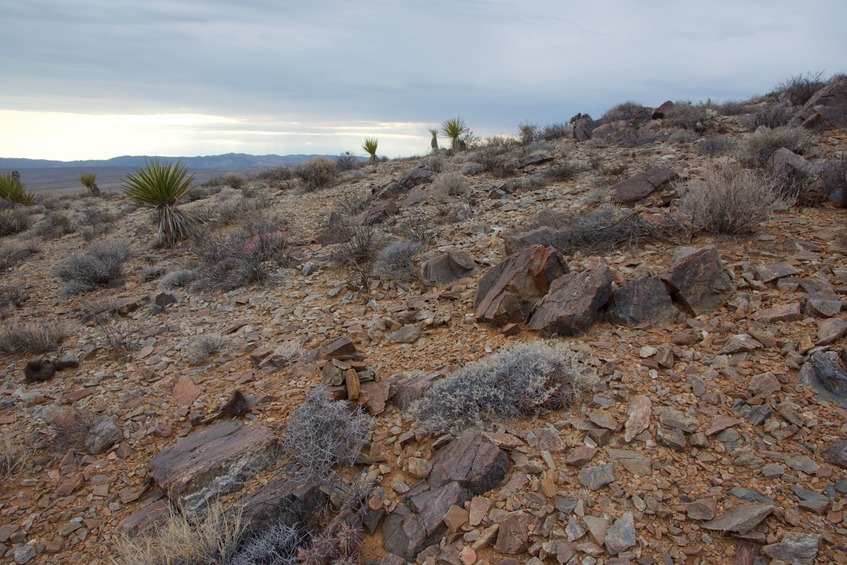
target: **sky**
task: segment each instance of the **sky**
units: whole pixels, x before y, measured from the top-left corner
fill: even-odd
[[[380,156],[401,157],[428,153],[431,136],[427,130],[450,118],[461,117],[479,137],[517,133],[519,123],[562,123],[580,111],[598,117],[615,104],[630,100],[654,107],[666,100],[745,99],[768,92],[787,77],[819,71],[826,77],[847,70],[847,3],[842,0],[697,0],[368,0],[4,0],[0,6],[0,156],[66,160],[107,158],[122,155],[190,156],[240,152],[254,154],[361,154],[364,138],[377,137]]]

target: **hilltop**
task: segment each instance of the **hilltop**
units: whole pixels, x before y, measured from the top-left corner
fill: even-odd
[[[124,195],[68,195],[3,209],[0,292],[0,411],[6,476],[0,489],[0,536],[6,559],[21,563],[105,563],[116,557],[126,536],[139,541],[178,508],[193,517],[220,499],[211,516],[239,514],[250,534],[230,542],[231,563],[262,562],[257,555],[299,547],[306,562],[418,563],[846,563],[847,423],[847,229],[843,204],[847,198],[847,78],[825,84],[789,83],[766,97],[720,104],[675,102],[653,109],[625,102],[598,119],[580,114],[566,123],[521,126],[514,137],[478,140],[466,129],[427,156],[366,164],[323,158],[198,185],[177,207],[199,222],[195,236],[169,248],[156,247],[151,211],[135,208]],[[233,521],[188,528],[168,552],[200,547],[204,530],[223,540]]]

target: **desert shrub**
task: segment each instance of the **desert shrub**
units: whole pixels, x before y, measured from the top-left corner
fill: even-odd
[[[687,191],[681,199],[679,207],[682,218],[694,233],[704,233],[730,235],[741,235],[751,233],[761,223],[769,219],[776,210],[786,207],[790,204],[780,196],[775,181],[761,172],[743,169],[736,165],[713,165],[705,171],[702,183],[690,183]]]
[[[257,175],[258,179],[266,182],[277,183],[283,183],[292,179],[296,176],[294,170],[290,167],[286,166],[282,166],[261,171]]]
[[[547,180],[556,181],[567,181],[572,180],[584,172],[588,170],[588,165],[582,161],[572,160],[569,160],[556,163],[545,171],[544,176]]]
[[[279,521],[272,524],[259,533],[250,536],[243,540],[235,554],[227,565],[299,565],[298,552],[308,544],[309,537],[295,525],[289,525],[283,521]]]
[[[540,131],[537,138],[547,141],[551,141],[571,137],[572,133],[572,128],[570,124],[562,123],[546,124]]]
[[[190,286],[189,285],[199,278],[193,270],[183,269],[177,269],[179,270],[173,271],[162,277],[159,284],[163,289],[170,290],[177,288]]]
[[[122,276],[122,268],[125,261],[131,257],[131,251],[129,246],[123,243],[94,243],[84,253],[72,257],[57,269],[56,274],[59,279],[68,284],[61,293],[66,297],[89,292],[99,286],[107,286],[119,280]]]
[[[10,173],[8,174],[0,174],[0,200],[6,200],[14,203],[23,204],[31,204],[35,202],[35,195],[31,192],[26,190],[25,185],[21,182],[19,178]]]
[[[773,129],[788,125],[795,113],[795,108],[787,103],[781,103],[774,105],[768,106],[753,115],[749,124],[750,130],[755,130],[760,127],[764,127]]]
[[[27,298],[27,294],[19,286],[2,286],[0,289],[0,317],[4,317],[10,314],[11,312],[20,307]]]
[[[623,120],[625,121],[642,123],[650,120],[652,112],[651,109],[633,101],[628,101],[617,105],[608,110],[601,118],[601,122],[606,123]]]
[[[25,445],[14,440],[9,435],[4,434],[0,443],[0,478],[7,481],[13,478],[15,474],[25,466],[30,455],[30,451]]]
[[[360,562],[360,552],[363,535],[361,527],[350,518],[341,521],[336,525],[312,538],[309,544],[298,553],[299,562],[305,565],[342,564],[355,564]]]
[[[189,363],[193,365],[200,364],[214,354],[219,353],[225,350],[227,345],[226,341],[222,336],[214,334],[206,335],[204,334],[194,339],[191,343],[186,353]]]
[[[667,237],[671,227],[645,221],[638,212],[630,209],[618,209],[606,204],[596,209],[574,213],[551,212],[545,211],[540,213],[533,225],[537,227],[547,226],[557,230],[555,238],[549,243],[567,255],[577,251],[588,253],[602,253],[639,245]]]
[[[172,246],[191,235],[195,221],[191,215],[179,210],[176,205],[191,192],[194,175],[188,175],[188,168],[179,161],[167,163],[156,160],[148,160],[145,167],[130,174],[124,179],[124,193],[137,206],[153,209],[156,217],[157,230],[156,245]]]
[[[23,244],[10,244],[0,245],[0,276],[4,275],[6,270],[18,263],[26,259],[32,255],[39,252],[39,248],[37,243],[31,240]]]
[[[445,158],[441,154],[435,153],[427,157],[424,161],[424,165],[428,167],[435,174],[439,174],[445,170],[446,166]]]
[[[224,289],[231,289],[255,282],[262,282],[270,276],[270,269],[288,265],[291,259],[286,236],[282,225],[274,220],[263,218],[250,220],[229,236],[212,236],[196,238],[195,250],[202,262],[201,271],[212,285]]]
[[[225,512],[219,502],[210,507],[195,521],[173,509],[164,523],[156,527],[151,535],[139,538],[122,538],[116,546],[118,562],[127,565],[229,565],[234,558],[246,524],[242,521],[241,512]]]
[[[241,175],[231,172],[224,175],[222,179],[222,184],[229,186],[233,189],[238,190],[242,189],[245,183],[244,179]]]
[[[66,335],[65,327],[60,323],[53,321],[42,321],[24,322],[20,320],[14,320],[6,323],[0,333],[0,351],[8,354],[27,353],[42,353],[56,349]]]
[[[847,159],[831,160],[826,162],[821,172],[821,178],[826,196],[836,199],[847,207]]]
[[[826,85],[826,81],[822,80],[823,72],[810,73],[794,75],[778,84],[770,94],[779,97],[785,96],[794,106],[803,106],[815,93]]]
[[[333,255],[336,262],[347,268],[356,280],[355,281],[360,287],[365,288],[372,273],[373,262],[385,243],[382,233],[374,224],[357,224],[349,218],[341,217],[334,228],[340,236],[342,241],[337,247]]]
[[[455,172],[445,172],[436,176],[432,184],[432,192],[435,198],[440,199],[462,195],[465,191],[467,187],[467,183],[465,177],[461,173]]]
[[[407,240],[400,240],[387,245],[379,251],[374,263],[373,274],[381,278],[403,282],[407,282],[416,279],[414,258],[422,250],[419,242]]]
[[[740,159],[747,166],[764,167],[773,152],[780,148],[786,148],[795,153],[802,155],[812,147],[813,140],[808,131],[800,127],[783,126],[775,129],[761,129],[749,138],[741,150]]]
[[[32,226],[32,233],[37,236],[47,239],[56,239],[75,232],[76,228],[72,219],[68,213],[60,211],[53,211],[51,210]]]
[[[13,207],[0,210],[0,237],[12,235],[26,231],[31,226],[31,219],[29,213],[25,208],[17,207]]]
[[[532,143],[538,138],[539,130],[538,124],[526,122],[519,123],[520,142],[525,145]]]
[[[336,163],[329,159],[322,157],[318,157],[298,166],[295,170],[295,174],[304,181],[307,190],[312,191],[329,186],[338,178],[339,171]]]
[[[690,143],[698,140],[699,136],[695,131],[687,129],[673,129],[668,137],[668,143],[675,144]],[[652,143],[659,140],[660,138],[655,132],[651,132],[638,137],[643,138],[648,138],[650,143]]]
[[[718,115],[725,116],[734,116],[746,114],[750,111],[749,104],[743,101],[731,100],[727,100],[723,102],[708,105],[716,111]]]
[[[697,150],[700,154],[708,156],[714,156],[730,154],[736,150],[737,145],[732,139],[726,136],[709,136],[701,139],[697,145]]]
[[[497,420],[519,418],[565,408],[575,399],[580,385],[591,372],[590,366],[578,360],[576,354],[563,346],[541,341],[534,341],[504,348],[496,353],[477,362],[469,364],[432,386],[411,408],[412,415],[424,430],[437,433],[448,431],[458,432],[470,427]]]
[[[692,130],[696,132],[701,133],[707,129],[709,116],[707,107],[703,104],[693,104],[689,101],[676,101],[673,106],[666,114],[664,122],[668,126]]]
[[[85,241],[90,242],[99,237],[109,233],[112,229],[115,222],[120,218],[119,214],[97,207],[83,209],[80,219],[76,224],[81,236]]]
[[[405,239],[416,242],[423,247],[428,247],[435,243],[436,235],[433,226],[433,221],[429,216],[422,212],[413,212],[404,220],[398,226],[398,231]]]
[[[360,164],[359,158],[348,151],[343,153],[336,158],[336,165],[339,171],[345,172],[358,169]]]
[[[305,401],[286,421],[286,434],[282,443],[283,447],[291,456],[297,468],[297,481],[324,483],[333,476],[333,468],[337,466],[350,466],[356,461],[367,441],[371,424],[370,418],[363,413],[361,407],[352,408],[345,402],[332,400],[326,388],[320,387],[308,393]]]
[[[167,273],[167,269],[162,265],[155,265],[153,266],[145,267],[141,272],[141,277],[143,281],[151,281],[159,278],[163,276]]]

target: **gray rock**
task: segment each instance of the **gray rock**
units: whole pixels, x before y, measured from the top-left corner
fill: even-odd
[[[562,234],[554,228],[547,226],[543,226],[530,231],[507,237],[504,242],[505,255],[512,255],[534,245],[541,245],[547,247],[559,248],[562,241]]]
[[[245,481],[277,460],[279,453],[278,441],[271,431],[259,425],[244,426],[234,421],[229,420],[213,424],[187,436],[171,446],[162,450],[149,461],[148,466],[157,485],[165,491],[172,502],[180,504],[187,512],[197,512],[212,500],[242,488]]]
[[[679,174],[670,169],[662,167],[653,167],[647,171],[639,173],[619,183],[612,187],[614,201],[620,203],[632,203],[642,199],[669,184],[670,182],[679,178]]]
[[[796,485],[792,485],[791,490],[800,500],[800,508],[819,514],[823,514],[829,509],[831,501],[825,496],[810,490],[800,487]]]
[[[16,564],[24,565],[31,562],[37,556],[37,551],[35,547],[27,544],[14,548],[13,557]]]
[[[116,422],[113,418],[106,418],[94,426],[90,431],[85,440],[85,446],[87,451],[92,455],[98,455],[104,453],[116,443],[122,439],[122,433]]]
[[[824,460],[829,463],[847,470],[847,440],[837,440],[827,445],[823,450],[821,454]]]
[[[847,321],[842,318],[829,318],[818,322],[818,339],[815,345],[828,345],[840,339],[847,333]]]
[[[678,451],[683,451],[687,446],[687,441],[684,432],[678,428],[672,428],[664,426],[659,426],[656,437],[656,441],[660,444],[675,450]]]
[[[657,325],[668,323],[674,320],[678,313],[665,286],[660,277],[654,276],[636,279],[624,285],[612,294],[607,315],[610,322],[626,326]]]
[[[435,488],[452,481],[458,482],[476,496],[501,485],[510,466],[509,459],[506,453],[480,433],[466,432],[438,452],[434,458],[429,478],[429,484]]]
[[[798,275],[800,271],[785,261],[784,261],[773,264],[756,266],[754,270],[757,279],[766,283],[784,277]]]
[[[702,498],[687,504],[686,510],[689,519],[704,521],[713,519],[716,508],[716,500],[713,498]]]
[[[699,422],[696,418],[686,416],[670,407],[662,407],[660,410],[660,423],[664,426],[680,430],[688,433],[692,433],[698,430],[699,426]]]
[[[777,560],[794,565],[813,565],[819,551],[821,543],[821,535],[817,534],[809,534],[801,532],[787,532],[780,542],[773,544],[766,545],[762,548],[762,552],[772,559]]]
[[[636,544],[636,533],[633,516],[631,512],[627,512],[622,517],[615,520],[611,527],[607,530],[604,541],[607,550],[610,554],[615,555],[619,554]]]
[[[406,325],[388,334],[389,341],[396,343],[414,343],[421,337],[422,331],[420,327],[415,325]]]
[[[621,465],[628,472],[636,475],[647,476],[651,476],[653,473],[651,465],[651,459],[647,456],[632,450],[611,448],[607,448],[607,453],[612,461]]]
[[[472,257],[463,251],[449,251],[430,260],[423,264],[421,271],[421,276],[425,283],[429,285],[447,285],[472,275],[476,268],[476,264]]]
[[[578,476],[580,483],[591,490],[595,491],[617,480],[614,465],[610,464],[604,464],[587,467],[581,470]]]
[[[804,363],[797,378],[798,384],[808,387],[825,399],[847,405],[847,374],[839,363],[838,353],[833,351],[817,351],[811,355],[808,361]]]
[[[320,510],[330,503],[329,498],[317,485],[290,480],[278,480],[267,483],[252,494],[240,501],[241,519],[248,533],[261,531],[268,525],[274,523],[283,523],[309,529],[319,528]]]
[[[748,390],[755,396],[765,396],[781,390],[782,385],[778,378],[771,373],[767,372],[753,376],[748,384]]]
[[[812,96],[798,113],[791,120],[790,125],[798,125],[814,130],[820,131],[843,128],[847,127],[847,79],[842,78],[831,82]]]
[[[773,506],[777,506],[777,503],[773,500],[766,497],[754,490],[742,487],[735,487],[729,490],[730,495],[745,501],[766,504]]]
[[[841,300],[836,296],[832,296],[813,294],[807,294],[801,300],[801,309],[805,314],[816,317],[831,318],[840,313],[841,309]]]
[[[425,166],[411,168],[401,180],[391,182],[381,188],[374,190],[373,198],[384,200],[390,198],[394,198],[416,187],[433,181],[434,175],[432,170]]]
[[[707,529],[727,532],[732,531],[740,534],[744,534],[759,524],[774,511],[774,507],[768,504],[756,503],[748,503],[735,506],[722,516],[703,523],[703,527]]]
[[[692,315],[698,316],[720,308],[736,289],[724,267],[717,250],[713,245],[697,249],[685,249],[675,256],[672,270],[661,278],[669,285],[674,299]]]
[[[631,399],[627,408],[627,413],[628,417],[624,427],[625,428],[624,439],[627,442],[631,442],[635,436],[648,429],[652,413],[652,403],[648,396],[642,395],[635,395]]]
[[[406,410],[414,401],[422,397],[425,392],[436,382],[444,378],[445,375],[441,372],[426,372],[416,369],[409,372],[390,379],[390,390],[389,394],[390,402],[402,410]]]
[[[509,513],[500,525],[494,549],[498,552],[508,554],[520,554],[525,552],[528,546],[529,532],[529,527],[533,520],[532,516],[521,511]]]
[[[600,265],[592,269],[578,273],[568,273],[553,281],[548,293],[540,303],[528,326],[532,330],[540,331],[546,334],[565,335],[574,335],[586,332],[597,317],[599,311],[608,301],[611,294],[612,277],[611,272],[605,265]]]

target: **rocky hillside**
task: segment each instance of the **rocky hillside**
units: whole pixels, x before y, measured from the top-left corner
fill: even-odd
[[[198,221],[197,236],[170,248],[156,248],[154,218],[122,197],[63,197],[2,209],[0,295],[0,429],[3,435],[0,538],[7,563],[153,563],[157,548],[188,563],[683,563],[847,563],[847,371],[847,228],[844,221],[847,79],[837,77],[810,99],[789,88],[754,100],[721,104],[668,103],[654,109],[626,102],[598,120],[580,114],[568,124],[524,125],[515,139],[464,140],[424,157],[342,168],[325,161],[195,190],[179,207]],[[161,533],[183,516],[194,523],[168,542]]]

